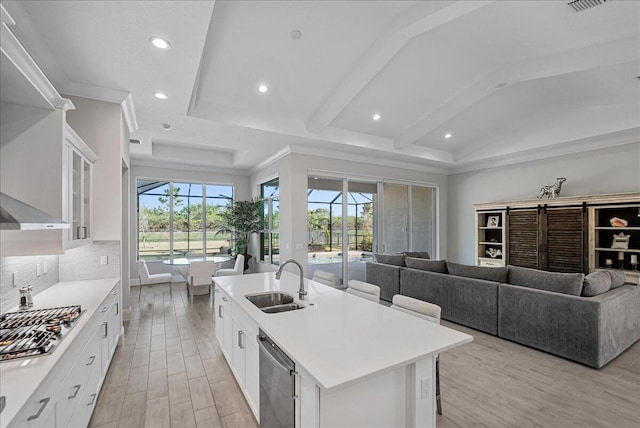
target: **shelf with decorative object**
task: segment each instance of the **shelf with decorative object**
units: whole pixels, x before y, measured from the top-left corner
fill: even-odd
[[[638,270],[638,256],[640,252],[640,196],[634,203],[613,204],[590,208],[592,231],[589,241],[592,249],[590,256],[590,270],[603,269],[619,269],[624,271],[628,281],[637,283],[640,277]]]
[[[506,232],[505,223],[505,211],[501,210],[492,210],[488,211],[476,212],[476,230],[477,228],[476,240],[477,258],[476,263],[481,266],[506,266],[505,253]]]

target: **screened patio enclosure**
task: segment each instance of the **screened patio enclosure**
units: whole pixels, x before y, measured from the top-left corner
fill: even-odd
[[[187,257],[219,254],[223,248],[231,245],[231,236],[218,233],[220,226],[220,214],[233,200],[233,186],[224,185],[137,179],[138,241],[138,259],[150,261],[155,260],[170,260]]]

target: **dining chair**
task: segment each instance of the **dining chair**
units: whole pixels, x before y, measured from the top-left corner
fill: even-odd
[[[187,292],[191,303],[193,303],[193,296],[198,295],[211,294],[212,282],[212,277],[216,274],[217,264],[213,261],[192,261],[189,266],[189,274],[187,282]]]
[[[441,314],[441,310],[440,306],[427,302],[406,296],[397,294],[392,297],[392,308],[437,324],[440,324]],[[436,358],[436,401],[438,414],[442,415],[442,411],[440,389],[439,360],[439,354]]]
[[[219,269],[216,273],[216,277],[226,276],[239,275],[243,275],[244,271],[244,256],[241,254],[237,254],[234,268],[230,269]]]
[[[372,284],[357,280],[348,280],[348,287],[345,291],[350,294],[364,298],[376,303],[379,303],[380,295],[380,287]]]
[[[142,286],[145,285],[168,284],[169,286],[170,295],[172,295],[172,290],[171,285],[173,278],[170,273],[150,274],[147,266],[145,260],[138,260],[138,273],[140,282],[139,293],[139,298],[140,300]]]

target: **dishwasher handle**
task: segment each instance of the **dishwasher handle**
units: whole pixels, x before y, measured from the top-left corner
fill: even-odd
[[[275,352],[272,345],[268,346],[265,344],[266,338],[262,336],[258,335],[256,337],[260,348],[266,356],[268,356],[271,361],[284,371],[289,372],[293,372],[291,368],[287,367],[280,362],[274,354]]]

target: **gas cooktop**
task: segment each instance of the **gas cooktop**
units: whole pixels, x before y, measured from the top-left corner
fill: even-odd
[[[0,360],[4,361],[47,354],[52,352],[56,344],[71,330],[82,313],[81,305],[26,311],[12,312],[0,315]]]

